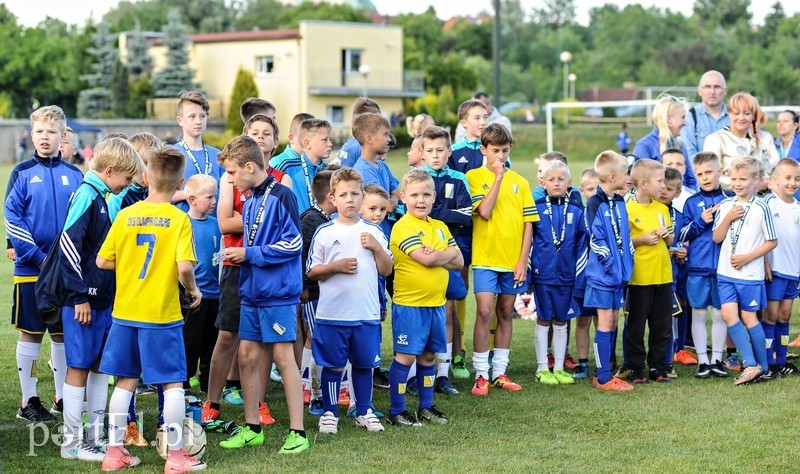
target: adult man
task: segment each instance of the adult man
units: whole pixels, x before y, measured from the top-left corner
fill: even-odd
[[[481,91],[476,93],[472,98],[479,101],[485,105],[489,114],[487,122],[487,126],[496,123],[503,125],[511,132],[511,121],[500,113],[499,110],[493,107],[489,98],[486,92]],[[457,143],[465,137],[466,131],[460,123],[456,128],[455,139],[453,143]]]
[[[703,74],[698,85],[697,90],[703,102],[688,110],[686,116],[686,124],[681,133],[681,140],[686,147],[688,162],[692,160],[697,153],[703,150],[705,138],[712,133],[730,124],[725,98],[727,90],[725,77],[719,72],[715,70],[709,70]]]

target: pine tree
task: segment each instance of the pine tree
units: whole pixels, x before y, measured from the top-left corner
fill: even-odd
[[[241,119],[240,112],[240,106],[243,101],[251,97],[258,97],[258,90],[251,72],[247,71],[240,67],[237,73],[233,89],[228,113],[226,121],[226,129],[239,134],[244,125]]]
[[[127,104],[126,113],[127,117],[132,118],[145,118],[147,115],[147,101],[152,95],[153,89],[149,78],[147,75],[143,75],[139,80],[135,82],[131,79],[130,86],[130,97]]]
[[[90,55],[94,56],[95,61],[91,66],[93,73],[82,75],[80,79],[87,82],[89,89],[82,90],[79,94],[78,103],[78,112],[80,116],[95,118],[112,115],[113,111],[113,104],[112,93],[109,89],[118,53],[114,45],[114,37],[110,34],[108,24],[104,22],[98,25],[97,32],[92,35],[93,45],[87,50]]]
[[[164,44],[167,48],[167,65],[153,75],[152,84],[156,97],[169,97],[174,98],[178,96],[182,90],[196,89],[199,85],[193,82],[194,70],[188,67],[189,57],[187,50],[187,43],[185,37],[186,29],[180,18],[180,14],[176,8],[168,13],[168,22],[164,29],[166,34]]]
[[[116,117],[125,117],[130,94],[129,69],[117,58],[109,86],[109,90],[111,91],[113,100],[113,110]]]
[[[139,19],[135,19],[135,26],[130,36],[127,46],[127,65],[131,76],[134,82],[138,82],[143,75],[151,75],[153,68],[152,58],[148,54],[149,45],[144,41],[144,37],[142,33]]]

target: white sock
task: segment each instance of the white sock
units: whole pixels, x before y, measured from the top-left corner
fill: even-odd
[[[489,363],[488,360],[489,355],[489,351],[484,352],[473,352],[473,366],[475,370],[476,374],[476,378],[482,377],[488,380]]]
[[[342,378],[340,386],[340,389],[344,389],[349,391],[351,372],[352,367],[349,359],[347,363],[342,372]]]
[[[22,395],[22,406],[27,405],[29,398],[37,396],[37,362],[38,362],[41,343],[25,342],[18,341],[16,349],[16,357],[18,369],[18,373]]]
[[[87,418],[89,426],[89,432],[88,441],[96,442],[103,434],[103,429],[106,410],[106,406],[108,399],[108,375],[91,372],[88,375],[86,388],[87,400]]]
[[[117,386],[113,392],[109,402],[109,406],[108,410],[109,414],[108,430],[109,440],[109,446],[122,446],[124,442],[126,428],[127,426],[128,410],[133,393],[125,390]]]
[[[300,371],[303,390],[311,390],[310,373],[310,361],[312,358],[312,350],[304,347],[302,352],[301,363]]]
[[[65,382],[67,370],[65,348],[64,343],[60,343],[51,341],[51,357],[50,357],[53,368],[55,392],[56,400],[62,399],[63,395],[63,387]]]
[[[411,364],[408,375],[407,381],[411,379],[412,377],[416,377],[417,368],[416,361]]]
[[[322,397],[321,380],[321,375],[323,367],[318,365],[314,363],[311,368],[311,385],[312,399],[318,399]]]
[[[537,324],[535,328],[534,338],[535,344],[535,351],[537,362],[537,373],[548,370],[547,349],[549,326],[545,326]]]
[[[446,352],[437,354],[438,359],[437,370],[437,377],[448,377],[452,351],[452,343],[447,343],[446,348]]]
[[[707,310],[703,308],[693,308],[692,311],[692,328],[691,326],[692,335],[698,359],[698,364],[709,364],[707,352],[707,333],[706,324]]]
[[[553,344],[554,366],[554,371],[563,370],[564,368],[564,363],[568,341],[567,324],[562,325],[553,325]]]
[[[169,451],[179,450],[183,448],[183,427],[186,409],[183,388],[174,388],[164,391],[164,420],[165,424],[168,428],[167,442]]]
[[[510,349],[506,349],[494,348],[494,354],[492,368],[492,380],[506,373],[507,368],[509,360]]]
[[[712,325],[712,361],[714,362],[723,360],[723,353],[725,344],[727,337],[727,333],[728,329],[726,324],[722,318],[720,310],[713,308],[711,309]]]
[[[64,421],[62,446],[69,447],[73,447],[79,443],[82,438],[82,424],[81,415],[83,402],[85,391],[85,387],[78,387],[65,384],[63,390],[63,421]]]

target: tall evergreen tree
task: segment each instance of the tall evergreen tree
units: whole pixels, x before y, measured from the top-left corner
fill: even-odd
[[[94,118],[107,116],[113,113],[113,104],[112,93],[109,89],[118,53],[114,45],[114,38],[109,31],[108,23],[99,23],[97,32],[92,35],[93,45],[86,51],[94,57],[95,61],[91,66],[93,73],[81,76],[81,80],[87,81],[89,88],[79,92],[78,105],[78,112],[80,116]]]
[[[131,80],[130,85],[130,96],[126,110],[126,116],[130,118],[145,118],[147,115],[147,99],[152,96],[152,86],[148,76],[144,75],[139,80],[135,82]]]
[[[131,77],[134,82],[138,82],[143,75],[151,75],[153,68],[152,58],[148,54],[149,45],[144,40],[138,17],[135,21],[135,25],[127,45],[127,66],[130,72]]]
[[[127,66],[117,59],[114,67],[109,86],[109,90],[111,91],[113,100],[113,109],[115,117],[125,117],[130,93],[129,71]]]
[[[186,28],[181,20],[180,14],[177,9],[172,9],[168,15],[168,21],[164,29],[166,36],[163,43],[167,48],[167,65],[153,74],[152,85],[156,97],[178,97],[181,90],[196,89],[199,85],[193,82],[195,71],[188,67],[189,57],[187,49],[187,42],[185,38]]]
[[[226,120],[226,129],[239,134],[244,125],[241,119],[240,112],[240,105],[246,99],[252,97],[258,97],[258,89],[255,83],[252,73],[240,67],[237,73],[233,90],[231,96],[230,104],[228,114]]]

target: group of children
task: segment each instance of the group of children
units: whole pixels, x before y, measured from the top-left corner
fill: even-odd
[[[594,319],[595,387],[628,392],[635,384],[671,381],[674,362],[697,364],[696,378],[729,375],[721,361],[727,332],[743,360],[736,385],[798,372],[786,359],[790,312],[800,279],[800,205],[793,197],[800,185],[800,164],[783,159],[771,173],[771,195],[756,196],[766,171],[752,158],[742,157],[731,163],[731,191],[721,189],[719,157],[701,152],[693,160],[700,188],[695,194],[681,186],[686,160],[679,150],[666,150],[661,162],[644,159],[632,163],[616,152],[602,151],[574,188],[566,157],[557,151],[540,156],[536,189],[511,166],[512,135],[503,125],[488,125],[486,105],[471,99],[457,110],[467,138],[451,146],[449,131],[431,124],[420,133],[408,158],[413,168],[398,181],[384,161],[393,138],[376,102],[360,97],[353,106],[353,136],[331,166],[331,125],[304,113],[293,117],[285,150],[275,157],[279,134],[272,103],[250,98],[240,107],[245,130],[220,151],[203,142],[209,103],[200,92],[182,93],[178,108],[183,137],[175,146],[164,146],[150,134],[106,138],[97,145],[87,174],[62,160],[59,148],[67,124],[58,106],[41,107],[31,117],[35,156],[14,168],[4,202],[10,256],[15,259],[13,322],[21,332],[16,354],[23,397],[17,417],[34,421],[53,421],[36,394],[36,368],[43,332],[50,331],[56,388],[52,411],[64,413],[63,458],[102,462],[104,471],[136,466],[140,461],[122,445],[146,446],[135,412],[135,397],[154,385],[159,393],[159,424],[166,427],[168,450],[165,472],[199,471],[207,466],[182,450],[186,393],[195,374],[207,398],[200,411],[205,430],[230,433],[220,445],[228,450],[265,444],[264,426],[275,422],[264,397],[270,379],[283,381],[290,427],[280,452],[294,455],[310,447],[303,425],[303,404],[319,419],[319,433],[336,434],[342,404],[357,426],[371,432],[384,430],[380,418],[403,428],[450,422],[433,394],[458,395],[449,377],[468,378],[463,340],[470,265],[477,310],[473,336],[474,396],[487,396],[491,390],[520,391],[523,387],[508,376],[515,299],[531,288],[536,309],[536,380],[545,385],[572,384],[589,376],[590,325]],[[387,376],[381,369],[381,323],[387,316],[387,292],[390,297],[393,357]],[[222,402],[244,406],[245,425],[233,428],[220,420]],[[389,389],[391,404],[385,417],[371,401],[375,386]],[[614,375],[619,310],[624,308],[623,361]],[[567,352],[571,319],[576,318],[577,364]],[[688,305],[697,357],[685,350]],[[712,306],[712,358],[706,352],[706,311]],[[420,396],[415,414],[406,407],[408,393]],[[108,375],[116,376],[116,387],[108,401]],[[85,408],[91,430],[84,436],[81,414]],[[55,301],[61,309],[60,318],[45,311]],[[108,404],[108,438],[102,428]]]

